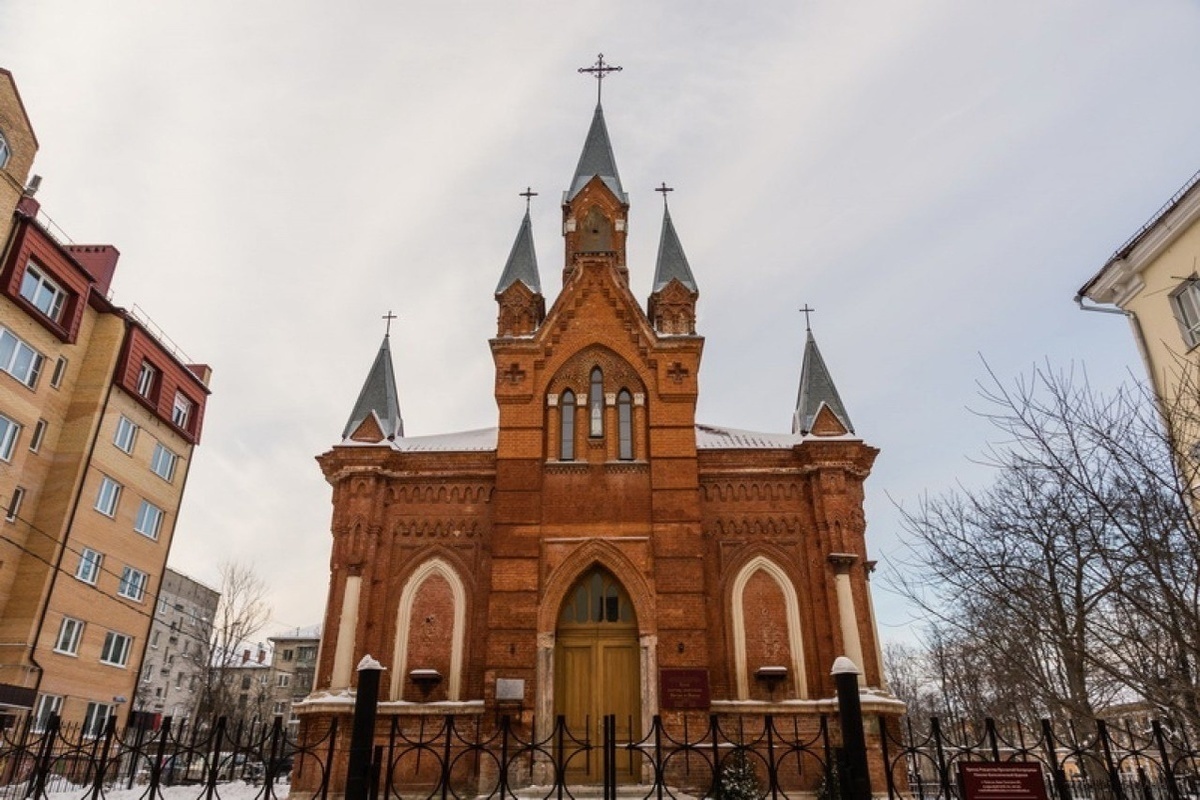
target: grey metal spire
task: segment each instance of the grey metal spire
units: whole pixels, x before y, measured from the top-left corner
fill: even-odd
[[[541,294],[540,279],[533,239],[530,214],[527,208],[496,290],[494,294],[499,295],[515,283],[522,282],[535,294]]]
[[[343,433],[343,439],[349,438],[370,415],[374,414],[379,424],[384,437],[390,439],[403,436],[403,421],[401,415],[389,342],[389,335],[385,335],[377,355],[359,395]]]
[[[848,432],[854,433],[852,424],[815,341],[811,330],[809,328],[802,365],[797,403],[793,417],[792,434],[808,435],[811,431],[822,405],[826,406],[835,416]]]
[[[699,292],[687,259],[675,230],[668,208],[664,207],[664,215],[652,292],[658,292],[667,286],[672,279],[677,279],[685,287],[694,292]]]
[[[594,176],[598,176],[622,203],[628,203],[627,197],[622,188],[604,118],[602,107],[598,104],[569,190],[566,194],[564,202],[570,202]]]

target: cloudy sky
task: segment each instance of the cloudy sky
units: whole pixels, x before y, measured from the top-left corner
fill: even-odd
[[[41,144],[42,208],[78,243],[113,243],[123,252],[114,284],[116,302],[144,309],[192,358],[214,366],[213,393],[171,554],[172,566],[215,584],[221,559],[252,563],[273,589],[274,629],[319,621],[327,588],[329,491],[313,458],[336,442],[384,331],[381,314],[394,309],[393,347],[407,434],[418,435],[491,426],[496,419],[488,338],[495,330],[493,290],[524,209],[519,191],[533,186],[535,236],[547,295],[560,287],[559,200],[570,179],[595,102],[595,81],[576,73],[601,51],[624,71],[605,82],[605,110],[621,175],[631,197],[630,272],[635,296],[648,295],[661,216],[656,184],[672,184],[672,215],[701,289],[699,329],[706,337],[699,420],[767,432],[789,430],[803,340],[802,303],[814,305],[813,328],[859,434],[883,451],[868,485],[868,546],[882,560],[897,552],[897,502],[986,477],[970,462],[992,434],[972,413],[984,359],[1006,380],[1041,362],[1085,364],[1095,384],[1109,387],[1140,367],[1127,324],[1117,316],[1080,313],[1071,301],[1077,289],[1199,166],[1200,6],[1193,2],[787,2],[296,2],[0,2],[0,65],[13,71]],[[876,599],[884,637],[906,636],[908,615],[897,599],[881,593]]]

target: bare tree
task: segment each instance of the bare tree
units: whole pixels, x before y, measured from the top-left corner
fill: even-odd
[[[200,671],[201,689],[196,719],[206,719],[219,716],[235,717],[247,710],[247,704],[239,704],[239,698],[246,693],[257,703],[261,688],[255,680],[245,689],[242,684],[248,666],[253,665],[243,655],[270,618],[271,608],[267,601],[267,587],[250,565],[234,562],[226,562],[221,565],[221,595],[213,625],[211,639],[197,656],[206,667]]]
[[[1125,386],[1108,396],[1092,391],[1084,373],[1043,368],[1007,387],[992,374],[980,390],[987,406],[982,412],[1004,436],[983,458],[995,471],[993,483],[982,489],[960,488],[922,501],[902,516],[909,550],[905,571],[892,582],[923,606],[930,619],[986,655],[982,665],[989,676],[977,684],[1020,689],[1012,699],[1027,698],[1035,707],[1015,710],[1082,721],[1092,719],[1121,692],[1144,698],[1194,727],[1198,724],[1196,670],[1200,655],[1200,616],[1197,600],[1200,547],[1192,504],[1192,487],[1200,486],[1195,462],[1177,446],[1184,431],[1200,432],[1193,402],[1171,405],[1161,417],[1153,397],[1142,385]]]

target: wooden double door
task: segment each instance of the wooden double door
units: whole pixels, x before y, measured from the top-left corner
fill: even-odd
[[[606,570],[595,568],[582,577],[564,603],[556,635],[555,670],[555,713],[564,716],[567,729],[577,742],[564,744],[568,780],[597,782],[601,780],[603,734],[602,726],[605,715],[612,715],[616,721],[617,775],[619,780],[634,781],[640,772],[640,760],[631,757],[623,745],[641,738],[641,685],[638,631],[631,603],[623,588]],[[580,746],[586,738],[591,748]]]

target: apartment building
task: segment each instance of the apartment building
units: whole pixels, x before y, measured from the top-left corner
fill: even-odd
[[[298,718],[292,711],[293,706],[309,695],[313,688],[321,631],[320,624],[303,628],[299,628],[268,638],[272,648],[271,715],[283,718],[290,733],[295,733],[298,728]]]
[[[200,691],[208,665],[213,622],[221,593],[190,577],[168,567],[165,571],[150,632],[135,703],[135,711],[155,725],[165,716],[177,721],[194,718],[200,699]]]
[[[38,143],[10,72],[0,70],[0,389],[0,710],[10,717],[31,711],[40,726],[53,714],[97,734],[111,718],[130,711],[192,457],[201,433],[211,369],[189,361],[171,346],[152,323],[113,303],[110,288],[120,254],[114,246],[73,244],[48,224],[34,195],[40,179],[29,177]]]

